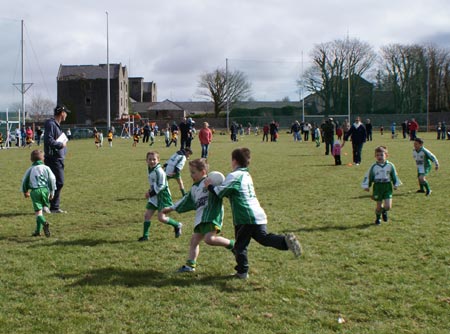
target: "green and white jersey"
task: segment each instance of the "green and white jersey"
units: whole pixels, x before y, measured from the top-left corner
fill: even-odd
[[[214,187],[214,192],[221,198],[228,197],[230,202],[233,218],[234,225],[253,224],[267,224],[267,217],[256,196],[253,183],[252,178],[248,171],[248,168],[238,168],[226,176],[225,180],[221,185]]]
[[[187,159],[185,155],[180,153],[180,151],[178,151],[172,155],[167,162],[166,171],[167,174],[180,173],[183,168],[185,164]]]
[[[417,168],[419,174],[428,174],[431,169],[431,162],[433,162],[436,166],[440,165],[436,157],[427,149],[423,147],[421,147],[417,152],[414,148],[413,151],[413,158],[415,159]]]
[[[373,183],[392,183],[396,188],[402,184],[399,178],[398,178],[395,166],[390,162],[386,160],[384,164],[380,164],[377,162],[372,165],[367,172],[361,185],[361,187],[365,189],[370,188]]]
[[[181,199],[172,206],[172,207],[176,212],[181,213],[189,211],[196,210],[194,226],[196,226],[201,223],[212,223],[216,225],[221,229],[222,225],[224,212],[222,199],[208,191],[204,184],[206,177],[194,184],[188,193]]]
[[[56,189],[56,179],[53,173],[49,167],[39,160],[33,163],[31,167],[25,172],[22,182],[22,192],[26,193],[29,189],[34,190],[32,189],[47,188],[51,196],[53,196]]]
[[[155,167],[151,169],[149,168],[148,180],[150,185],[150,189],[155,191],[156,195],[152,196],[147,201],[157,207],[158,207],[158,193],[165,191],[170,195],[170,191],[168,185],[167,176],[160,164],[158,163]]]

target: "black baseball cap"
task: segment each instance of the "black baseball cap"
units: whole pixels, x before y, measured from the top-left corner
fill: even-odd
[[[70,110],[67,109],[65,105],[57,105],[54,110],[54,114],[56,115],[61,113],[63,112],[70,113]]]

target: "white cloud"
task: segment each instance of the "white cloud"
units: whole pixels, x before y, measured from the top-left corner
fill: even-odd
[[[225,58],[235,59],[230,63],[237,65],[237,59],[251,59],[260,61],[245,65],[253,82],[255,98],[280,99],[289,94],[293,100],[297,96],[295,82],[298,72],[282,78],[280,73],[293,63],[300,62],[303,50],[305,67],[308,63],[308,54],[314,44],[345,38],[347,34],[370,44],[377,50],[380,46],[392,43],[423,43],[432,41],[448,47],[450,31],[448,20],[450,5],[449,0],[395,0],[358,0],[322,0],[306,2],[295,0],[169,0],[93,1],[83,0],[77,1],[19,0],[0,3],[0,45],[2,49],[1,58],[6,70],[0,72],[0,108],[10,102],[3,96],[12,96],[10,82],[17,79],[17,58],[20,42],[20,19],[24,18],[28,35],[34,50],[27,50],[27,57],[36,57],[40,66],[30,60],[26,73],[27,77],[31,72],[34,85],[29,94],[40,92],[46,97],[56,100],[56,74],[60,64],[97,64],[106,62],[106,9],[109,13],[110,53],[110,62],[128,65],[130,75],[144,77],[146,81],[155,81],[158,87],[158,99],[186,100],[196,98],[197,82],[201,73],[225,66]],[[259,64],[263,66],[252,73],[249,69]],[[278,69],[274,66],[275,61],[281,61]]]

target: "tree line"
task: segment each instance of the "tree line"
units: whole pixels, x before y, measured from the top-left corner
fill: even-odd
[[[350,97],[350,109],[354,108],[358,98],[358,91],[363,79],[373,83],[373,93],[380,92],[389,97],[389,112],[406,114],[413,113],[450,111],[450,50],[432,45],[410,44],[412,45],[392,44],[381,47],[377,54],[371,45],[358,39],[350,39],[346,38],[315,45],[309,55],[311,64],[297,83],[299,90],[301,86],[309,92],[318,95],[324,114],[346,114]],[[199,95],[211,99],[214,103],[216,116],[225,109],[227,101],[231,104],[238,101],[245,101],[251,97],[251,85],[244,72],[237,70],[227,73],[223,68],[219,68],[214,71],[200,75],[199,84]],[[373,112],[376,108],[372,102],[365,112]]]

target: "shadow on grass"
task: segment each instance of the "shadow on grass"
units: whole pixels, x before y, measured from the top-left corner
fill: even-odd
[[[32,244],[36,242],[38,242],[42,240],[42,237],[33,237],[19,236],[15,236],[13,237],[0,237],[0,241],[5,241],[14,242],[18,244]]]
[[[131,197],[117,198],[113,200],[120,202],[127,201],[142,201],[144,199],[145,201],[145,198],[143,194],[142,196],[136,197]]]
[[[35,214],[31,212],[10,212],[8,213],[0,213],[0,218],[8,218],[24,216],[30,216]]]
[[[167,286],[180,287],[186,287],[199,285],[212,286],[216,286],[226,292],[232,292],[236,290],[241,290],[241,287],[228,284],[232,281],[239,281],[229,275],[225,276],[208,276],[200,277],[195,273],[173,273],[161,272],[149,269],[150,270],[126,269],[109,267],[92,270],[85,274],[75,274],[55,275],[61,279],[78,279],[73,283],[69,285],[73,287],[78,286],[105,286],[103,285],[133,287],[146,286],[163,287]]]
[[[358,196],[353,197],[350,199],[354,199],[371,198],[372,196],[372,194],[370,193],[365,193],[365,194]],[[394,193],[393,198],[394,196],[394,200],[397,197],[409,196],[412,194],[410,193]]]
[[[105,244],[122,244],[124,240],[114,240],[92,239],[78,239],[76,240],[57,240],[51,243],[35,245],[35,247],[40,247],[67,246],[89,246],[91,247],[100,245]]]
[[[296,230],[288,231],[285,232],[307,232],[328,231],[338,231],[342,230],[343,231],[353,229],[366,229],[375,226],[373,223],[367,223],[365,224],[356,225],[348,226],[344,226],[340,225],[336,226],[325,226],[306,228],[300,228]]]

